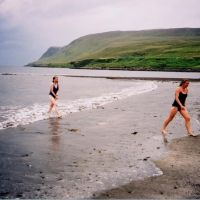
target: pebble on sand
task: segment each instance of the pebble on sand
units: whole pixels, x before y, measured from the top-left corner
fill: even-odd
[[[135,135],[139,132],[135,131],[131,133],[131,134]]]

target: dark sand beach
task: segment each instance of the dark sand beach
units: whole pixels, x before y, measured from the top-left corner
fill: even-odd
[[[62,119],[53,118],[14,128],[10,128],[0,131],[0,186],[0,198],[164,198],[200,198],[200,171],[199,167],[200,163],[200,137],[192,138],[187,136],[183,120],[178,114],[169,127],[169,143],[164,145],[160,132],[161,125],[168,113],[174,98],[174,91],[179,82],[156,82],[159,88],[153,91],[137,95],[102,106],[95,109],[70,114]],[[187,100],[188,108],[191,115],[192,125],[197,135],[200,131],[200,127],[197,120],[199,116],[200,106],[199,100],[200,96],[198,92],[200,84],[199,82],[190,83],[190,94]]]
[[[104,191],[100,193],[95,194],[96,198],[103,199],[111,198],[118,199],[125,199],[129,198],[144,199],[198,199],[200,198],[200,168],[199,170],[200,160],[199,158],[200,154],[200,145],[199,147],[200,140],[199,136],[195,138],[184,137],[180,139],[174,139],[169,146],[170,151],[168,155],[160,160],[153,161],[163,172],[163,175],[155,177],[150,177],[143,180],[138,181],[134,181],[128,184],[110,190]]]

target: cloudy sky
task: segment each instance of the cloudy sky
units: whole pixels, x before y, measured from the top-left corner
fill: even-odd
[[[36,60],[51,46],[62,46],[66,45],[73,40],[81,36],[93,33],[117,30],[135,30],[161,28],[190,27],[200,27],[200,0],[0,0],[0,65],[23,65]]]

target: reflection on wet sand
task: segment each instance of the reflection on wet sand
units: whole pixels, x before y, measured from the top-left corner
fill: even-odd
[[[52,118],[50,119],[49,120],[49,127],[50,133],[51,139],[50,137],[51,142],[51,146],[50,148],[54,151],[58,151],[60,146],[60,136],[61,138],[60,129],[60,119],[56,118]]]

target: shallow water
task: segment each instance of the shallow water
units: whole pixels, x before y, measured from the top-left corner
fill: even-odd
[[[16,68],[16,75],[0,75],[0,86],[1,84],[0,93],[2,94],[0,97],[0,129],[28,124],[36,121],[46,119],[49,117],[47,114],[49,103],[49,99],[48,95],[52,77],[55,72],[55,69],[41,69],[36,68],[28,70],[23,68],[24,74],[18,72],[22,69]],[[157,87],[155,83],[151,81],[137,81],[115,80],[95,78],[95,79],[88,78],[68,77],[60,76],[59,79],[60,88],[59,93],[58,107],[63,117],[64,116],[72,112],[78,112],[83,110],[96,108],[120,99],[126,98],[129,96],[138,94],[154,90]],[[12,74],[14,74],[14,68],[13,70]]]

